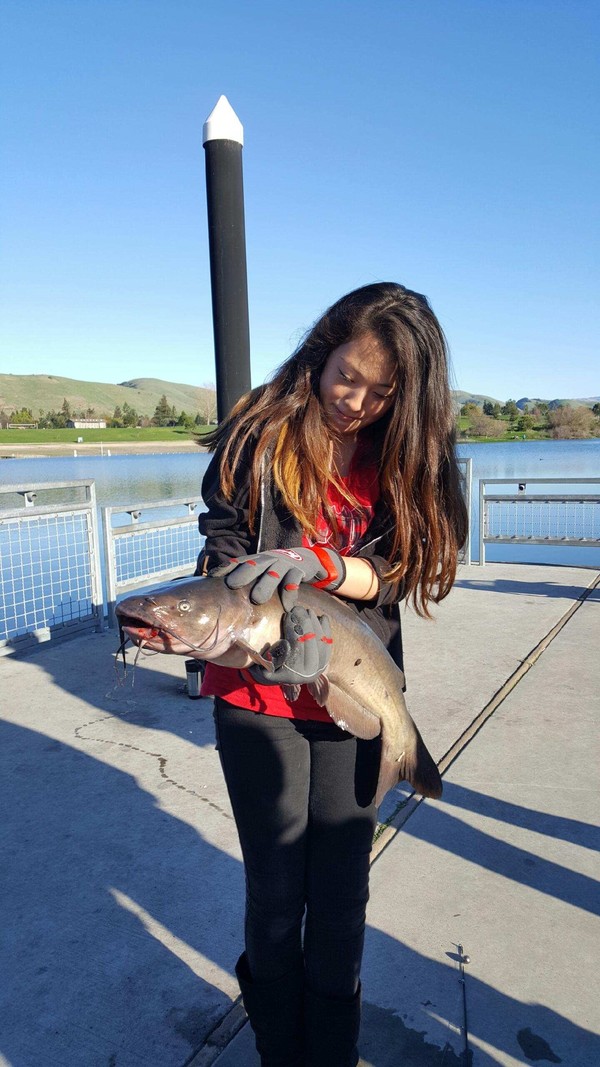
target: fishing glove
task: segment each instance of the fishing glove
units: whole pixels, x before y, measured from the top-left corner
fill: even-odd
[[[297,547],[290,549],[278,549],[240,557],[231,561],[229,568],[219,568],[218,575],[223,577],[228,588],[237,589],[253,583],[250,592],[250,600],[257,605],[269,601],[278,587],[284,612],[290,612],[298,600],[299,585],[304,582],[331,592],[336,591],[344,582],[346,575],[345,566],[342,557],[332,549],[318,546],[312,549]]]
[[[261,684],[289,686],[299,686],[315,680],[326,668],[331,656],[333,643],[330,622],[326,615],[317,617],[313,610],[297,605],[283,617],[283,638],[269,647],[263,655],[272,662],[272,669],[268,670],[262,666],[254,665],[248,669],[255,681]]]

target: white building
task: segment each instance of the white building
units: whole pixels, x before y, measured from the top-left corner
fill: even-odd
[[[67,420],[67,427],[77,429],[106,429],[107,424],[105,419],[85,419],[71,419]]]

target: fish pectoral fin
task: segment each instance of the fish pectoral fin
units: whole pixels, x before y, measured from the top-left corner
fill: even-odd
[[[273,671],[273,661],[268,659],[256,650],[251,647],[244,639],[237,637],[236,643],[247,655],[251,659],[253,663],[262,667],[269,671]]]
[[[301,686],[296,684],[286,684],[281,687],[284,695],[286,699],[292,702],[296,701],[299,698],[301,690]]]
[[[369,740],[379,736],[381,729],[381,723],[379,717],[359,703],[348,694],[329,682],[326,706],[329,715],[340,728],[361,739]]]
[[[313,698],[319,706],[323,707],[327,705],[330,689],[329,683],[326,675],[321,674],[313,681],[307,684],[307,689]]]

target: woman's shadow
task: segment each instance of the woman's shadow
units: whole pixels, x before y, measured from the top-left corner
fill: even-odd
[[[112,635],[99,635],[53,648],[19,663],[8,680],[20,688],[31,687],[14,722],[0,722],[0,757],[5,796],[1,835],[4,859],[2,886],[2,972],[0,1052],[13,1067],[28,1067],[41,1062],[79,1067],[182,1067],[225,1013],[239,992],[232,972],[242,935],[244,887],[243,870],[234,846],[235,828],[226,805],[204,795],[198,765],[210,747],[210,762],[218,769],[210,711],[180,695],[178,677],[137,677],[137,697],[113,684]],[[164,760],[149,727],[172,734],[179,732],[193,743],[170,750],[174,759]],[[54,686],[39,681],[49,675]],[[148,697],[156,689],[154,705]]]

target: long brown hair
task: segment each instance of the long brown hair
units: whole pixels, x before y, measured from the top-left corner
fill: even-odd
[[[391,525],[388,581],[404,580],[404,587],[419,614],[429,616],[428,603],[441,601],[449,592],[455,579],[458,552],[467,537],[468,521],[454,449],[455,431],[449,380],[447,345],[441,328],[426,298],[396,283],[380,282],[359,288],[334,303],[307,333],[294,353],[276,371],[269,382],[244,395],[218,428],[203,437],[202,442],[221,450],[221,489],[228,500],[233,496],[235,473],[244,450],[252,446],[249,509],[252,528],[258,508],[262,463],[268,455],[275,484],[289,510],[307,533],[315,535],[319,513],[324,513],[334,531],[337,523],[327,500],[327,484],[333,481],[344,494],[350,496],[332,469],[331,452],[332,436],[319,397],[320,374],[331,351],[366,332],[374,334],[396,364],[395,402],[389,411],[366,431],[377,449],[381,496],[389,512]]]

